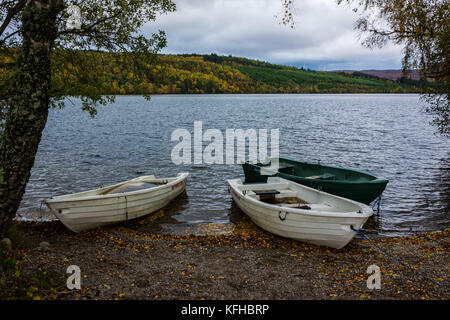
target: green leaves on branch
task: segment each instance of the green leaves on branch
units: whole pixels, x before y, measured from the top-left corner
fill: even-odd
[[[337,0],[338,4],[345,3],[356,6],[354,11],[359,12],[360,17],[356,24],[356,28],[366,37],[362,43],[368,47],[383,47],[389,40],[403,47],[403,68],[405,75],[408,70],[415,69],[419,70],[423,78],[432,79],[437,85],[431,88],[424,100],[429,102],[425,109],[436,117],[433,122],[437,127],[439,132],[445,135],[450,135],[450,123],[449,119],[450,109],[448,100],[450,83],[449,49],[450,39],[450,8],[448,0]]]
[[[113,58],[118,68],[125,67],[132,70],[134,77],[128,81],[137,83],[144,77],[142,65],[154,64],[156,54],[167,45],[165,32],[158,30],[146,36],[140,34],[147,23],[154,21],[160,15],[174,11],[177,6],[170,0],[91,0],[87,1],[77,0],[33,0],[43,4],[52,5],[56,19],[54,25],[48,24],[56,31],[55,40],[52,46],[51,64],[52,74],[61,75],[56,79],[52,78],[51,95],[51,107],[63,107],[65,97],[74,96],[81,98],[83,102],[83,110],[88,111],[94,117],[97,105],[105,105],[114,100],[112,96],[107,97],[103,96],[107,82],[103,81],[103,71],[112,62],[92,57],[94,52],[120,53]],[[23,7],[22,0],[0,1],[0,21],[3,17],[3,24],[7,23],[6,17],[16,12],[5,32],[1,31],[2,25],[0,25],[0,44],[1,54],[0,73],[3,77],[0,81],[0,127],[2,123],[2,115],[8,106],[7,100],[14,85],[10,80],[10,75],[14,69],[15,52],[13,48],[21,45],[22,37],[22,20],[32,23],[35,18],[22,15]],[[70,28],[67,23],[71,13],[70,6],[76,6],[80,9],[81,21],[79,28]]]

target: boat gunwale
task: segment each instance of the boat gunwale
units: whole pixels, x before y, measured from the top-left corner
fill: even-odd
[[[345,202],[349,202],[355,205],[360,207],[362,209],[362,213],[358,213],[353,211],[349,212],[327,212],[315,210],[307,210],[298,208],[280,207],[276,205],[265,203],[259,200],[253,198],[248,195],[244,195],[242,191],[236,186],[238,186],[237,182],[240,181],[244,187],[242,179],[233,179],[227,180],[230,187],[239,194],[242,198],[259,206],[265,207],[267,209],[289,213],[299,214],[309,216],[331,217],[340,218],[368,218],[373,215],[373,211],[371,207],[365,204],[349,199],[338,196],[322,191],[318,191],[317,189],[311,188],[283,178],[276,177],[283,180],[288,183],[291,183],[302,188],[307,189],[311,191],[318,192]]]
[[[101,195],[102,194],[69,198],[65,199],[65,197],[75,196],[75,195],[87,192],[91,192],[98,191],[103,189],[112,188],[136,180],[143,177],[150,177],[148,176],[143,176],[132,179],[125,181],[112,185],[101,188],[77,193],[58,196],[43,200],[47,204],[60,203],[78,201],[86,201],[122,197],[130,195],[136,195],[148,193],[161,190],[170,186],[172,186],[182,181],[185,181],[190,174],[187,172],[181,172],[176,177],[160,178],[155,178],[155,180],[168,179],[175,179],[169,183],[150,188],[128,192],[107,194]]]

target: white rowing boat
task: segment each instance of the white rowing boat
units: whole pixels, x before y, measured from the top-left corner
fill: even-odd
[[[154,175],[137,177],[137,178],[102,188],[84,192],[54,197],[44,200],[46,204],[60,221],[71,230],[75,232],[79,232],[102,226],[121,222],[141,217],[156,211],[165,206],[185,190],[188,173],[180,173],[175,177],[157,179]]]
[[[350,228],[360,229],[373,213],[372,209],[367,205],[333,195],[307,187],[279,177],[269,177],[266,183],[244,184],[241,179],[228,180],[229,187],[234,201],[241,209],[254,223],[263,229],[277,235],[313,244],[327,246],[339,249],[348,244],[357,233]]]

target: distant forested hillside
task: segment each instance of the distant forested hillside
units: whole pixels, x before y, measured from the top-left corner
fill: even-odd
[[[400,69],[389,69],[385,70],[361,70],[358,72],[371,75],[376,76],[380,78],[395,80],[402,78],[405,78],[402,70]],[[419,80],[422,78],[417,70],[408,70],[406,79],[410,79],[415,80]],[[352,72],[354,71],[350,71],[348,72]]]
[[[146,63],[138,62],[133,66],[122,63],[124,53],[120,54],[114,54],[98,52],[89,52],[83,53],[84,65],[86,65],[86,55],[91,64],[90,68],[80,68],[77,60],[81,54],[71,55],[61,52],[54,52],[57,57],[53,76],[52,89],[55,94],[76,95],[80,87],[84,90],[93,84],[102,83],[102,91],[97,94],[170,94],[227,93],[404,93],[421,92],[422,86],[427,84],[411,81],[406,82],[383,79],[373,76],[356,72],[322,72],[272,64],[260,61],[237,57],[228,56],[188,54],[182,55],[159,55],[155,61]],[[10,64],[14,58],[12,54],[3,55],[0,65],[4,66]],[[8,78],[7,68],[3,67],[0,71],[0,83]]]

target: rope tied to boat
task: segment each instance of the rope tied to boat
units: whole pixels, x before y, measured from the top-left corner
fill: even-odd
[[[437,286],[441,287],[444,291],[449,292],[450,290],[440,283],[433,280],[428,277],[422,273],[416,270],[410,266],[406,263],[393,256],[390,252],[378,245],[371,239],[361,230],[356,229],[352,226],[350,226],[351,229],[356,232],[364,239],[368,240],[371,245],[387,256],[394,261],[408,269]]]
[[[428,240],[436,243],[440,245],[445,249],[448,251],[449,247],[448,245],[440,241],[433,239],[429,237],[424,234],[420,234],[419,232],[419,236],[420,236]],[[448,255],[448,252],[447,253]]]
[[[375,206],[376,208],[377,215],[378,214],[382,213],[381,212],[381,205],[382,195],[380,194],[373,203],[372,206],[372,210],[376,211],[375,210]]]

